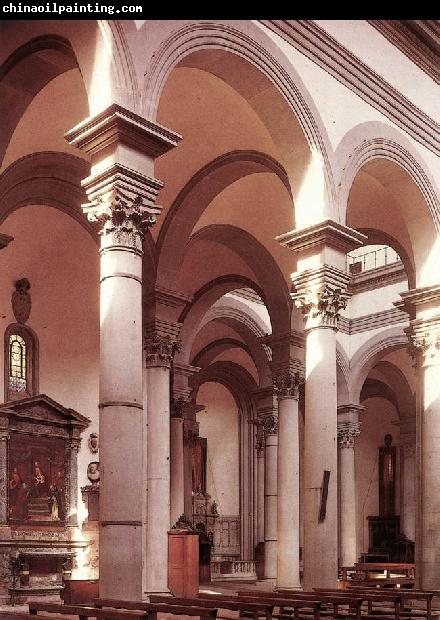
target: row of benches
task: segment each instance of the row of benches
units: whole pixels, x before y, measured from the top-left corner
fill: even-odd
[[[352,582],[358,585],[375,586],[379,583],[383,586],[394,586],[413,587],[415,583],[415,564],[411,563],[356,563],[352,566],[343,566],[340,570],[340,575],[343,582],[348,583]]]
[[[157,620],[157,613],[173,615],[197,616],[206,620],[214,620],[218,617],[218,609],[236,611],[242,617],[250,617],[254,620],[277,618],[283,620],[295,620],[311,618],[318,620],[325,618],[364,620],[406,620],[413,617],[432,620],[432,601],[436,593],[412,590],[389,591],[354,588],[350,590],[316,589],[310,592],[283,590],[279,590],[275,593],[264,591],[239,591],[237,596],[230,594],[202,594],[194,598],[182,598],[154,595],[150,596],[150,602],[139,602],[100,598],[92,601],[89,606],[77,606],[38,602],[29,602],[29,613],[0,612],[1,620],[29,620],[38,613],[38,620],[65,620],[65,615],[76,616],[81,620],[92,618],[99,620]],[[423,608],[413,606],[421,602],[425,603]],[[43,616],[44,612],[57,615]],[[274,615],[274,608],[278,608],[278,613]]]

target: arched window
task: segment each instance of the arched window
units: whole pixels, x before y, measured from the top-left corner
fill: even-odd
[[[37,341],[36,336],[32,330],[26,326],[19,324],[13,324],[8,327],[5,334],[5,401],[15,400],[36,394],[38,390],[37,371]]]

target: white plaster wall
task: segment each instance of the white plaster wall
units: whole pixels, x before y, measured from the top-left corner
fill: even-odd
[[[368,551],[368,545],[369,537],[367,516],[379,516],[378,470],[379,466],[379,447],[384,445],[384,435],[390,433],[394,439],[392,445],[399,446],[399,427],[392,423],[399,420],[397,412],[393,405],[383,398],[370,398],[361,403],[368,408],[361,416],[362,424],[362,431],[355,444],[356,497],[357,507],[357,527],[358,557],[362,551]],[[396,495],[396,515],[400,510],[400,471],[399,450],[397,450]]]
[[[1,226],[1,232],[11,235],[15,238],[7,248],[0,252],[0,328],[3,335],[7,325],[15,322],[10,302],[15,280],[27,277],[31,284],[32,308],[28,324],[37,334],[39,341],[39,391],[46,394],[64,406],[72,408],[91,419],[91,425],[85,432],[78,461],[79,469],[79,486],[87,484],[86,470],[88,462],[99,459],[91,454],[87,446],[87,438],[90,432],[98,430],[99,348],[99,259],[97,246],[89,234],[70,217],[52,208],[40,206],[24,207],[11,214]],[[0,355],[0,388],[2,401],[4,396],[3,375],[4,357]]]
[[[49,151],[56,151],[69,153],[78,157],[87,159],[83,152],[67,143],[63,134],[89,115],[87,100],[81,75],[78,69],[73,69],[60,75],[48,83],[35,97],[27,108],[14,132],[5,154],[1,169],[2,170],[19,158],[34,152]]]
[[[325,125],[331,143],[334,150],[348,130],[360,123],[371,121],[377,121],[386,123],[397,128],[397,126],[390,122],[387,117],[364,101],[348,88],[340,83],[328,73],[276,34],[261,24],[258,24],[283,52],[295,68],[311,96]]]
[[[344,316],[351,319],[367,315],[389,309],[394,309],[393,302],[400,301],[400,293],[408,290],[407,283],[404,281],[395,283],[372,290],[359,293],[352,296],[349,301]]]
[[[421,69],[371,25],[364,20],[315,20],[318,25],[325,30],[395,88],[403,94],[422,110],[436,119],[440,119],[440,110],[438,104],[438,85]]]
[[[206,405],[206,410],[197,414],[200,436],[207,438],[207,491],[218,504],[219,514],[224,515],[239,515],[239,509],[240,478],[239,471],[239,420],[237,407],[233,398],[229,391],[221,385],[216,383],[205,383],[200,387],[197,398],[197,402]]]

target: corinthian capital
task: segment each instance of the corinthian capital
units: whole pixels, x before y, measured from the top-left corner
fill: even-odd
[[[318,326],[329,327],[337,329],[341,310],[346,308],[349,296],[343,293],[341,288],[332,288],[328,286],[319,291],[306,291],[298,293],[292,295],[296,307],[301,309],[308,323],[308,327]]]
[[[340,448],[354,448],[355,440],[360,434],[361,430],[361,423],[352,421],[346,421],[342,422],[338,422],[337,432],[338,436],[338,444]]]
[[[146,338],[144,347],[147,367],[154,367],[161,366],[170,367],[173,359],[176,352],[180,351],[180,341],[175,337],[168,335],[161,335],[157,333],[154,333]]]
[[[278,415],[272,414],[273,415],[268,415],[263,418],[262,419],[264,436],[265,438],[269,435],[278,435]]]
[[[142,198],[139,195],[132,198],[120,190],[114,190],[111,194],[105,198],[98,198],[93,203],[83,206],[83,210],[91,222],[96,224],[100,235],[111,235],[113,242],[119,245],[126,245],[140,248],[144,237],[149,227],[153,225],[156,221],[156,215],[151,213],[143,204]]]
[[[406,331],[409,340],[408,351],[411,356],[414,360],[417,367],[420,363],[424,366],[429,366],[440,365],[440,317],[436,317],[426,320],[413,320],[410,327]]]
[[[156,180],[145,176],[119,164],[115,164],[100,174],[88,178],[82,181],[90,201],[82,207],[88,219],[97,226],[98,232],[102,237],[104,246],[115,245],[121,245],[141,249],[143,239],[149,227],[153,225],[160,210],[155,204],[156,197],[163,184]]]
[[[277,372],[273,377],[273,382],[275,394],[277,395],[278,399],[289,398],[299,400],[300,390],[301,387],[304,383],[304,375],[300,370],[285,369]]]

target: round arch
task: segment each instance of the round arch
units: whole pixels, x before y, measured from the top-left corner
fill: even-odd
[[[225,76],[228,57],[234,66],[239,62],[247,64],[249,71],[256,72],[257,77],[251,81],[254,89],[256,83],[264,82],[264,89],[272,88],[286,108],[295,117],[308,144],[313,158],[318,160],[324,180],[324,194],[323,201],[332,212],[323,215],[337,219],[335,208],[335,189],[329,155],[333,151],[326,130],[312,99],[295,69],[274,41],[259,27],[251,22],[246,22],[245,29],[242,22],[225,20],[224,22],[187,22],[176,29],[172,26],[167,36],[153,53],[145,73],[146,77],[145,89],[146,93],[145,110],[148,116],[156,118],[160,98],[165,84],[172,70],[178,66],[202,67],[228,81]],[[244,80],[235,80],[233,87],[240,90],[246,99]],[[230,79],[238,71],[228,71]]]
[[[259,295],[265,304],[269,314],[273,334],[285,333],[290,330],[292,304],[288,286],[275,260],[265,247],[261,244],[250,234],[242,229],[226,224],[213,224],[197,231],[191,238],[186,248],[187,252],[191,251],[191,247],[199,241],[211,241],[225,246],[238,255],[249,267],[254,274],[257,286],[251,286]]]
[[[351,361],[350,368],[349,394],[350,402],[354,404],[359,404],[362,387],[371,369],[387,354],[393,351],[406,347],[408,343],[407,335],[398,327],[393,327],[385,331],[370,338],[356,353]]]
[[[13,212],[22,207],[41,204],[55,208],[70,216],[82,226],[98,242],[98,234],[82,212],[81,204],[86,202],[86,197],[81,187],[80,181],[89,173],[89,164],[82,159],[68,154],[48,151],[27,155],[11,164],[0,176],[0,224]]]

